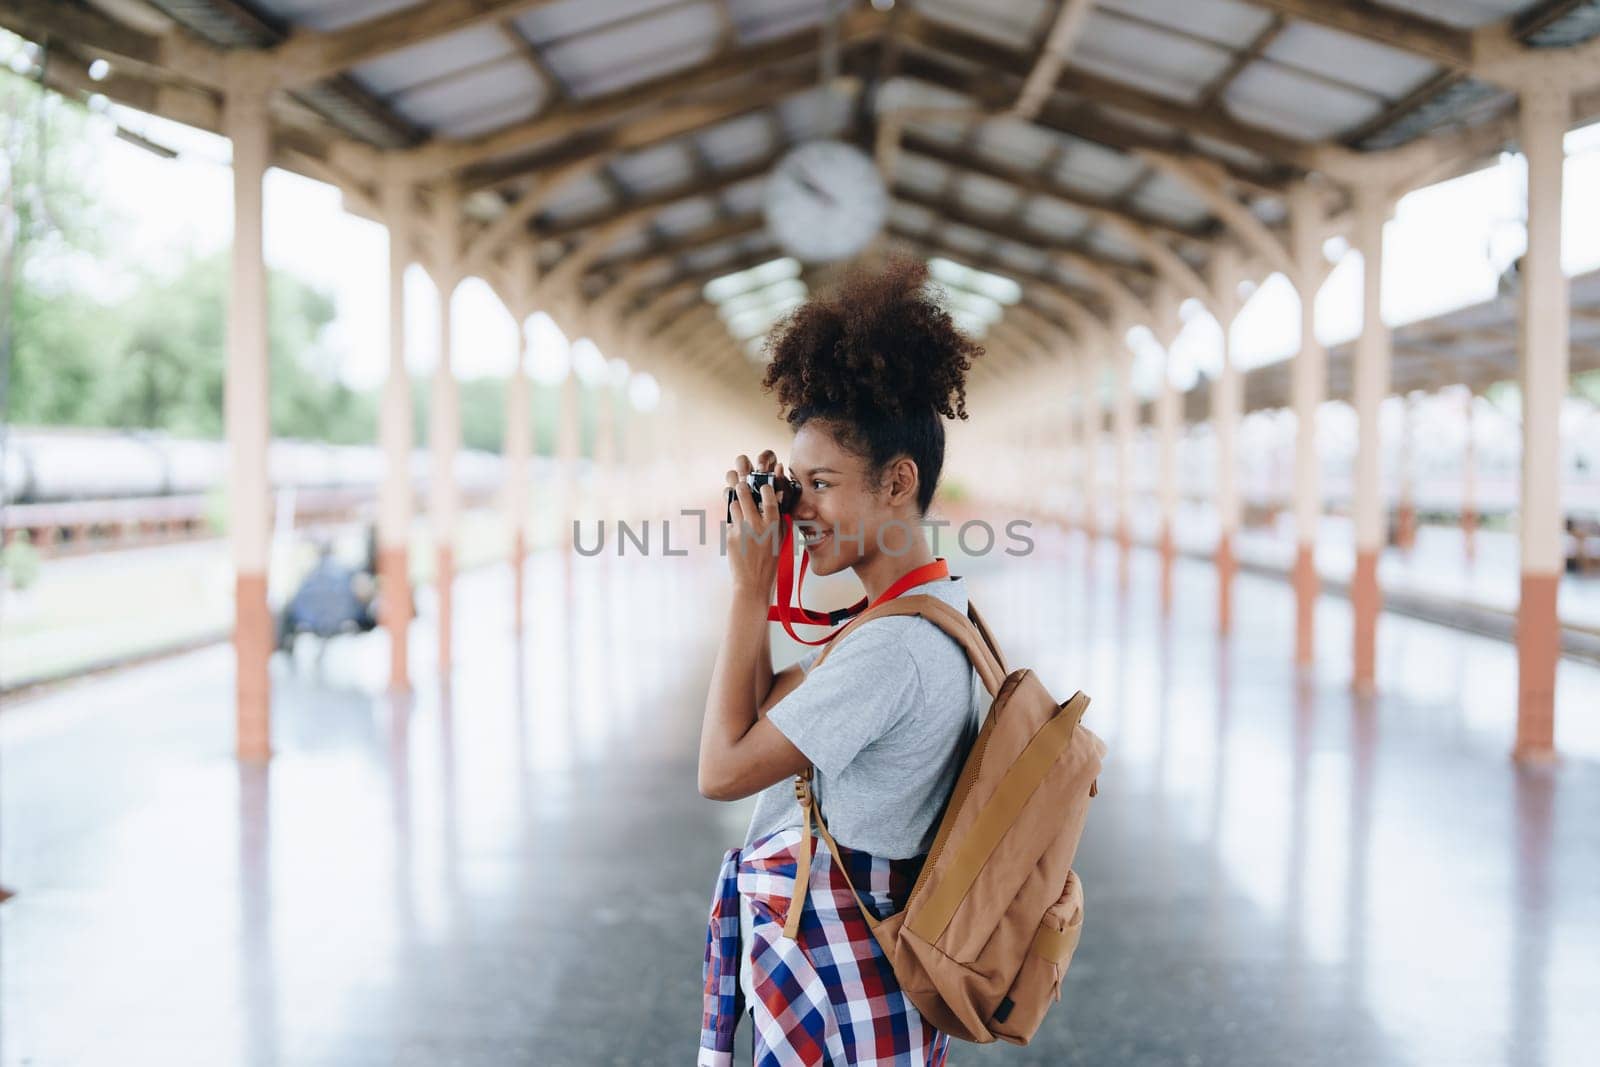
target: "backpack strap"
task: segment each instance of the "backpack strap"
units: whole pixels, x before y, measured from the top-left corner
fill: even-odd
[[[991,696],[997,696],[1006,677],[1003,660],[986,626],[969,603],[969,615],[964,616],[942,600],[930,595],[920,594],[896,597],[859,615],[837,633],[810,668],[814,671],[850,630],[871,619],[893,615],[917,615],[935,624],[962,646]],[[878,921],[851,882],[835,841],[817,804],[811,780],[814,772],[809,767],[794,780],[797,800],[802,810],[803,821],[793,889],[784,928],[784,936],[792,940],[797,938],[800,920],[809,886],[813,827],[820,833],[844,879],[856,899],[869,929],[877,930]]]
[[[813,672],[853,628],[872,619],[895,615],[917,615],[936,625],[962,646],[991,696],[997,695],[1007,673],[1003,659],[986,626],[969,603],[969,614],[965,617],[945,602],[930,595],[920,594],[897,597],[863,613],[842,629],[836,639],[830,642],[810,668]]]

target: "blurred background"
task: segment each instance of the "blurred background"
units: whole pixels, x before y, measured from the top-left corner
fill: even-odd
[[[708,895],[721,850],[741,841],[749,807],[702,801],[693,782],[699,719],[728,591],[716,533],[725,469],[791,437],[760,384],[770,328],[849,269],[905,254],[928,262],[931,291],[983,346],[931,518],[1014,665],[1034,667],[1061,699],[1082,688],[1112,753],[1081,855],[1089,922],[1062,999],[1032,1048],[957,1048],[953,1063],[1584,1063],[1594,1054],[1600,973],[1600,394],[1600,4],[1583,0],[993,0],[0,0],[0,1019],[0,1064],[691,1063]],[[861,592],[849,573],[807,584],[808,607],[843,607]],[[778,631],[779,667],[804,650]]]

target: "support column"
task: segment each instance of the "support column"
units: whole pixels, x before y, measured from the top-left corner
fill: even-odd
[[[1237,568],[1235,547],[1241,512],[1237,460],[1237,439],[1243,404],[1243,383],[1234,355],[1232,329],[1242,304],[1238,290],[1242,278],[1237,251],[1226,246],[1217,250],[1214,258],[1212,283],[1213,295],[1212,311],[1221,331],[1221,364],[1218,376],[1212,386],[1211,407],[1217,466],[1215,493],[1219,532],[1215,555],[1218,589],[1218,632],[1226,636],[1232,629],[1232,587]]]
[[[595,497],[594,506],[599,516],[613,521],[618,517],[614,512],[615,497],[613,480],[616,454],[615,441],[615,390],[611,380],[611,371],[608,357],[598,385],[594,391],[595,413],[593,452]]]
[[[1462,472],[1461,528],[1463,533],[1465,558],[1469,564],[1475,563],[1476,547],[1476,533],[1479,523],[1477,507],[1477,462],[1475,432],[1476,395],[1469,385],[1464,392],[1464,419],[1465,427]]]
[[[1095,437],[1095,404],[1093,366],[1094,356],[1088,340],[1084,338],[1084,347],[1080,347],[1074,362],[1073,377],[1078,405],[1074,427],[1078,461],[1077,473],[1080,497],[1079,523],[1087,541],[1092,542],[1094,535],[1094,518],[1096,506],[1095,461],[1094,449]]]
[[[1414,547],[1416,535],[1416,521],[1414,462],[1414,431],[1416,402],[1414,396],[1409,393],[1401,397],[1402,429],[1398,452],[1398,499],[1396,513],[1396,546],[1407,553]]]
[[[1297,546],[1293,574],[1297,610],[1295,656],[1298,665],[1309,666],[1314,658],[1314,615],[1320,582],[1315,566],[1315,550],[1322,507],[1320,467],[1316,436],[1316,415],[1326,393],[1326,354],[1315,333],[1317,295],[1323,275],[1321,252],[1323,213],[1315,191],[1303,182],[1292,189],[1289,197],[1294,265],[1300,277],[1293,279],[1301,300],[1301,345],[1292,367],[1293,406],[1296,416],[1294,509]]]
[[[1180,424],[1180,395],[1172,379],[1171,349],[1181,329],[1177,313],[1177,303],[1168,293],[1158,300],[1154,334],[1163,351],[1160,388],[1155,403],[1155,417],[1158,445],[1158,495],[1161,528],[1159,537],[1161,606],[1164,614],[1171,613],[1178,497],[1177,482],[1177,448]]]
[[[1568,90],[1544,85],[1526,88],[1521,95],[1521,145],[1527,158],[1528,246],[1524,259],[1520,331],[1523,447],[1520,507],[1521,595],[1518,613],[1519,702],[1514,756],[1526,762],[1554,758],[1554,701],[1559,650],[1558,587],[1564,564],[1560,491],[1560,409],[1569,384],[1569,290],[1561,265],[1561,218],[1564,154],[1563,137],[1572,116]]]
[[[1392,335],[1382,316],[1383,227],[1390,210],[1388,195],[1372,185],[1356,188],[1354,246],[1363,259],[1363,326],[1355,348],[1353,391],[1358,430],[1354,494],[1356,560],[1351,592],[1354,620],[1353,687],[1367,693],[1375,686],[1376,630],[1381,611],[1382,596],[1378,580],[1378,564],[1386,537],[1386,519],[1381,482],[1382,452],[1380,410],[1391,381]]]
[[[509,548],[514,606],[513,614],[514,626],[519,632],[524,628],[525,564],[528,548],[527,534],[530,505],[529,483],[532,446],[531,410],[528,371],[531,355],[528,305],[520,303],[513,313],[517,318],[517,340],[513,367],[508,381],[505,448],[506,462],[506,507],[510,538]]]
[[[270,499],[268,448],[270,439],[269,356],[267,329],[267,283],[263,249],[263,181],[271,153],[266,95],[249,89],[229,90],[224,103],[223,127],[232,144],[234,208],[225,390],[225,420],[229,459],[228,478],[229,525],[235,574],[235,621],[233,639],[236,664],[237,756],[242,761],[262,764],[271,758],[269,661],[274,643],[267,591],[270,542]]]
[[[409,187],[391,179],[382,184],[383,208],[389,231],[389,363],[381,399],[379,435],[386,462],[385,475],[380,487],[377,561],[381,622],[390,639],[390,689],[397,691],[409,690],[408,633],[413,610],[409,571],[409,546],[412,511],[411,455],[413,447],[411,388],[406,361],[405,311],[405,274],[408,264],[412,204]]]
[[[559,475],[562,488],[562,541],[570,547],[574,522],[578,517],[579,478],[578,465],[581,442],[581,403],[580,384],[575,370],[570,366],[560,385],[560,399],[557,450]]]
[[[430,441],[432,457],[431,499],[436,555],[436,582],[438,609],[438,654],[440,683],[448,683],[453,662],[453,586],[455,574],[455,552],[459,523],[460,494],[456,476],[456,461],[460,443],[459,393],[453,370],[452,334],[453,330],[452,299],[460,279],[458,273],[459,222],[457,190],[447,184],[435,190],[436,232],[438,243],[435,279],[438,292],[438,360],[432,382],[430,410]]]
[[[1118,546],[1118,576],[1120,585],[1127,585],[1131,542],[1132,452],[1136,412],[1131,383],[1132,351],[1115,328],[1107,351],[1113,367],[1114,377],[1112,414],[1115,464],[1116,538]]]

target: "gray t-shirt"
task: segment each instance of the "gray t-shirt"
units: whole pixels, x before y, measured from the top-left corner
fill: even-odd
[[[847,635],[813,674],[809,669],[821,652],[819,647],[799,661],[807,678],[768,712],[767,719],[812,761],[815,768],[815,791],[829,828],[841,845],[891,860],[922,854],[931,846],[935,825],[978,728],[978,713],[987,707],[988,696],[961,646],[933,623],[912,615],[870,620]],[[745,844],[801,822],[791,778],[759,793]],[[906,591],[905,595],[930,594],[965,614],[968,600],[962,578],[934,580]]]

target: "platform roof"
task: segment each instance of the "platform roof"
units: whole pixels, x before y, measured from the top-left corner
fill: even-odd
[[[1507,290],[1492,299],[1402,326],[1394,329],[1390,392],[1398,395],[1464,385],[1479,393],[1496,383],[1519,379],[1518,299],[1515,290]],[[1570,370],[1573,375],[1600,370],[1600,270],[1571,278]],[[1244,408],[1246,412],[1291,407],[1291,361],[1286,360],[1251,369],[1244,374]],[[1327,399],[1353,403],[1354,340],[1329,347]],[[1191,422],[1204,422],[1210,414],[1209,381],[1203,381],[1185,395],[1185,419]]]
[[[544,304],[572,331],[647,339],[690,366],[733,382],[753,382],[758,370],[704,298],[705,281],[780,256],[760,212],[766,175],[789,147],[813,137],[842,137],[874,153],[889,177],[891,243],[1014,278],[1023,294],[986,337],[994,375],[1065,354],[1092,324],[1149,301],[1158,282],[1192,290],[1223,245],[1238,246],[1258,277],[1278,267],[1270,248],[1284,244],[1287,189],[1310,176],[1336,229],[1349,203],[1345,177],[1366,158],[1409,160],[1417,181],[1467,170],[1513,139],[1515,98],[1506,72],[1550,56],[1600,64],[1600,0],[1067,0],[922,0],[875,4],[793,0],[2,0],[0,24],[47,46],[44,80],[69,95],[95,94],[216,131],[227,88],[272,89],[275,164],[338,184],[354,210],[377,216],[383,175],[412,183],[416,216],[430,219],[440,196],[460,214],[472,267],[505,294],[531,259]],[[1600,115],[1600,91],[1577,96],[1574,122]],[[425,262],[441,254],[428,227],[418,229],[418,252]],[[93,60],[109,60],[109,77],[90,79]]]

